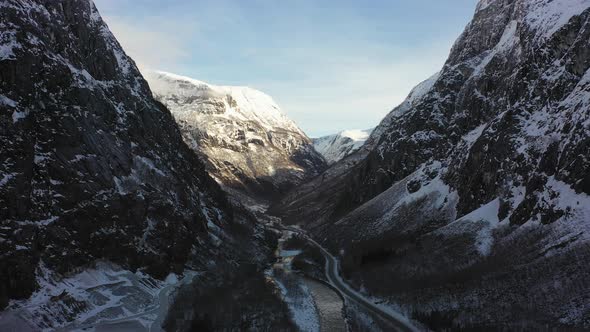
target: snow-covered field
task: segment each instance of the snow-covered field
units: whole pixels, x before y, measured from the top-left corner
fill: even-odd
[[[37,331],[94,329],[102,331],[115,330],[122,328],[135,330],[156,331],[161,330],[160,325],[166,313],[170,298],[180,283],[190,281],[197,274],[188,270],[182,278],[172,273],[163,281],[157,280],[139,271],[134,273],[107,262],[99,262],[93,267],[67,277],[59,278],[52,274],[47,268],[40,266],[38,280],[40,288],[28,299],[19,301],[12,301],[7,309],[0,314],[0,326],[14,327],[21,331],[26,330]]]

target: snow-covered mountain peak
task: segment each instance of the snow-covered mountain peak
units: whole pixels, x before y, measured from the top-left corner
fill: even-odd
[[[328,164],[332,164],[340,160],[358,150],[365,142],[369,137],[373,129],[361,130],[352,129],[354,130],[345,130],[333,135],[325,136],[313,139],[314,147],[326,160]]]
[[[173,99],[185,105],[201,103],[205,100],[216,99],[224,104],[223,112],[216,114],[243,121],[248,120],[258,122],[270,130],[280,128],[296,132],[304,135],[297,125],[285,115],[275,101],[268,95],[258,90],[249,87],[237,86],[218,86],[188,77],[161,71],[145,71],[144,75],[155,95]],[[199,111],[207,111],[201,107]],[[198,110],[193,107],[190,111]]]
[[[340,136],[349,138],[354,141],[357,142],[364,142],[368,137],[371,130],[363,130],[353,129],[351,130],[345,130],[339,133]]]
[[[206,161],[208,170],[218,181],[226,186],[267,198],[284,191],[308,178],[318,174],[325,168],[325,161],[313,148],[310,140],[297,125],[286,116],[272,98],[262,92],[248,87],[226,86],[217,86],[187,77],[164,72],[144,71],[144,75],[157,99],[167,106],[180,126],[186,143]]]

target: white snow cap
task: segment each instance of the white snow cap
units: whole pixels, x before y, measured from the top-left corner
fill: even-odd
[[[326,160],[330,164],[334,163],[359,149],[365,142],[367,140],[373,129],[361,130],[354,129],[350,130],[345,130],[336,134],[321,137],[313,139],[314,147]]]
[[[356,142],[365,142],[368,137],[371,131],[371,129],[367,130],[363,130],[354,129],[350,130],[345,130],[339,133],[340,136],[349,138]]]
[[[151,88],[154,93],[159,95],[172,96],[211,98],[216,98],[223,99],[229,96],[234,100],[236,105],[232,106],[226,113],[228,117],[234,117],[241,120],[252,120],[260,123],[269,129],[276,128],[281,128],[291,130],[299,133],[305,136],[302,130],[282,112],[280,108],[272,98],[266,94],[253,88],[238,86],[217,86],[188,77],[161,71],[144,70],[143,73]]]

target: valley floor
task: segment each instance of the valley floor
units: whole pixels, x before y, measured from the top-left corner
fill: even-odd
[[[346,330],[346,324],[336,312],[344,313],[344,306],[348,306],[350,310],[362,310],[364,314],[370,316],[369,320],[361,323],[365,328],[380,329],[373,321],[377,320],[382,322],[386,330],[405,331],[414,331],[418,330],[410,320],[392,308],[379,303],[374,299],[366,296],[355,290],[341,277],[338,259],[331,254],[302,230],[296,227],[283,225],[277,222],[267,225],[267,227],[285,232],[292,236],[296,235],[305,242],[301,249],[296,250],[299,254],[307,245],[319,249],[325,263],[323,270],[324,277],[321,281],[307,276],[303,278],[311,291],[318,309],[321,322],[321,331],[333,331]]]

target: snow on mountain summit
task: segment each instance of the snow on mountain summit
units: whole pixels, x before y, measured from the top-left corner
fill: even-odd
[[[538,0],[534,1],[517,1],[520,12],[527,13],[522,23],[526,24],[528,29],[535,32],[535,40],[540,41],[548,38],[569,22],[572,17],[577,15],[590,7],[590,0]],[[480,0],[476,8],[476,13],[486,10],[488,10],[498,4],[504,6],[503,1],[491,0]]]
[[[185,142],[199,154],[206,163],[209,173],[228,188],[238,189],[255,196],[262,195],[267,198],[284,191],[312,176],[319,174],[325,168],[325,161],[313,148],[311,141],[295,123],[282,113],[279,107],[271,97],[259,91],[248,87],[216,86],[195,79],[164,72],[149,71],[144,74],[156,98],[168,107],[182,130]]]
[[[213,98],[220,99],[227,102],[225,115],[230,118],[242,121],[257,121],[268,129],[277,128],[287,129],[298,133],[304,135],[301,129],[281,111],[279,107],[273,99],[268,95],[258,90],[249,87],[241,86],[218,86],[188,77],[161,71],[147,71],[144,75],[153,91],[157,95],[173,95],[179,98],[186,98],[191,99],[197,97],[204,99]]]
[[[314,147],[318,152],[324,156],[328,164],[332,164],[340,160],[350,154],[358,150],[365,142],[369,137],[373,129],[369,129],[365,130],[345,130],[336,134],[321,137],[313,139]]]

